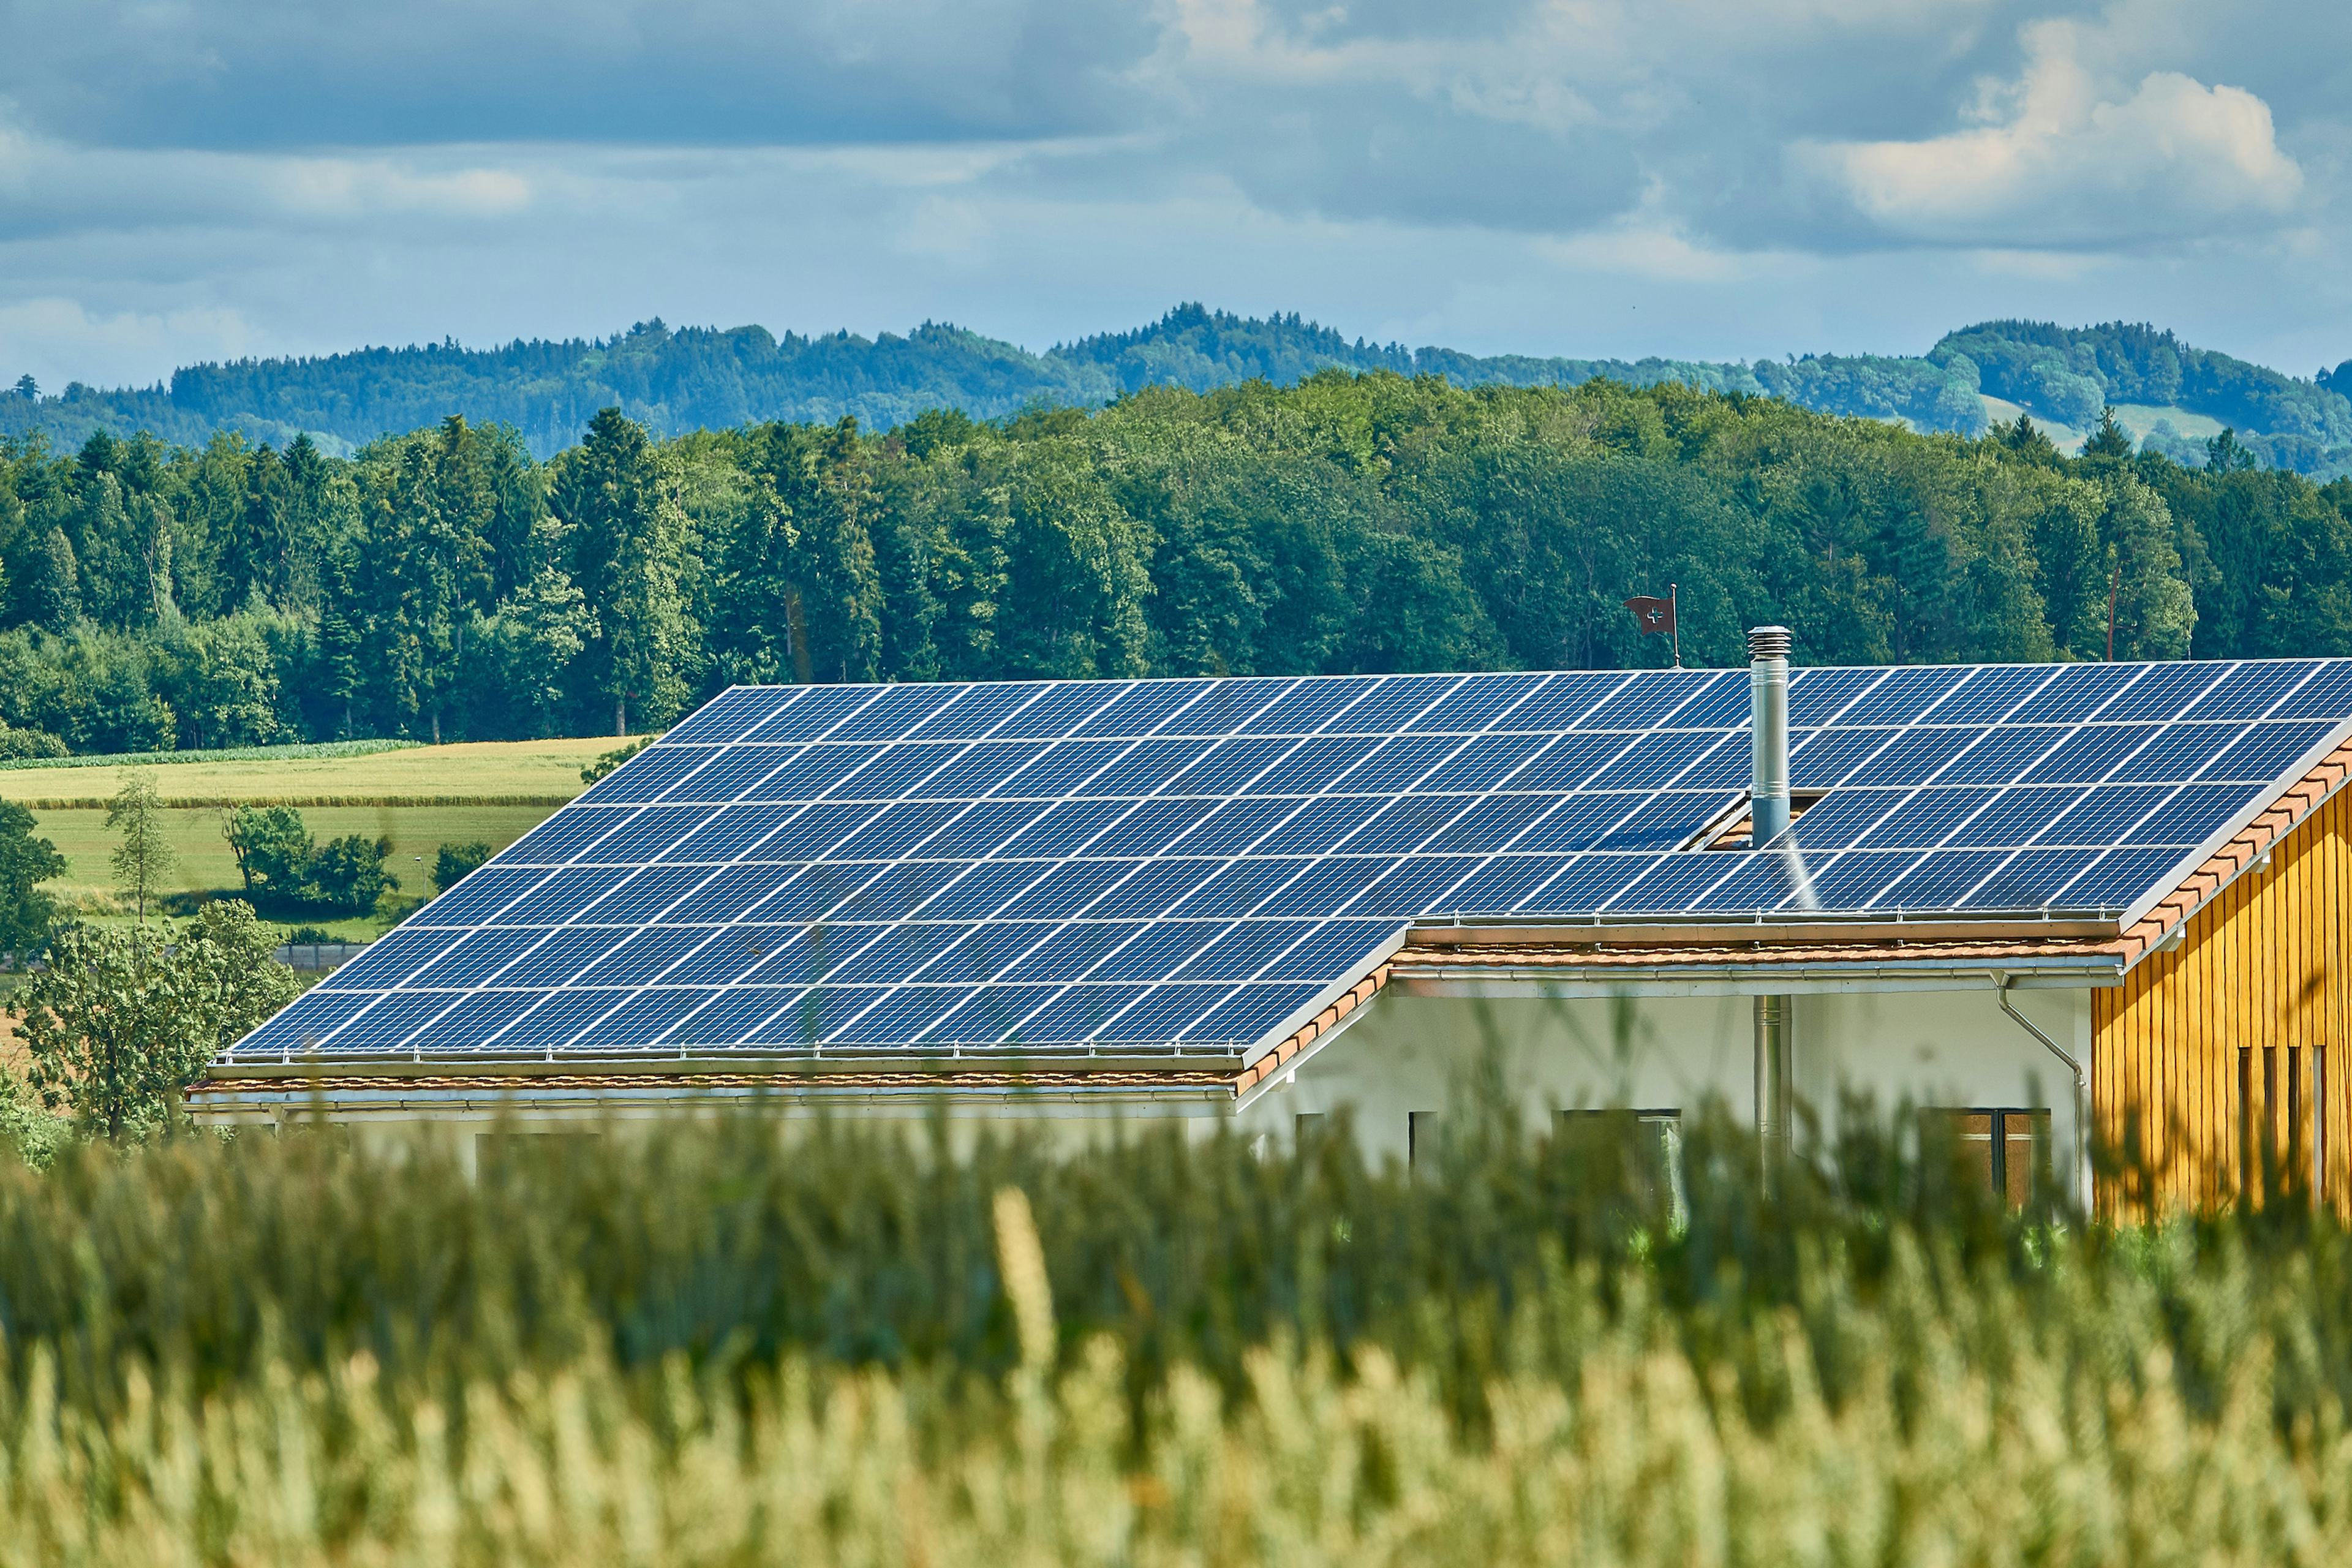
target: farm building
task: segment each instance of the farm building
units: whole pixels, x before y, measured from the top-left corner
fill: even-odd
[[[1679,1116],[1714,1093],[1783,1138],[1799,1106],[1826,1110],[1849,1089],[1947,1121],[2011,1193],[2040,1178],[2084,1191],[2094,1137],[2140,1144],[2178,1201],[2211,1202],[2270,1166],[2347,1184],[2346,1005],[2352,661],[1789,668],[1785,631],[1755,632],[1749,668],[731,689],[224,1054],[190,1097],[204,1120],[447,1123],[461,1136],[506,1114],[549,1124],[763,1101],[793,1112],[1045,1118],[1075,1133],[1164,1117],[1275,1134],[1349,1106],[1361,1139],[1410,1157],[1468,1063],[1496,1060],[1532,1119],[1632,1109],[1670,1145]]]

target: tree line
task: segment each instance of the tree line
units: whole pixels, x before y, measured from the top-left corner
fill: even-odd
[[[446,740],[644,731],[730,683],[1635,666],[1664,659],[1620,605],[1626,595],[1678,585],[1686,660],[1736,664],[1748,624],[1787,623],[1810,663],[2104,658],[2111,596],[2117,658],[2352,654],[2352,486],[2263,468],[2229,434],[2192,466],[2140,451],[2110,422],[2069,458],[2022,417],[1975,438],[1811,413],[1771,398],[1596,379],[1574,387],[1466,389],[1438,376],[1321,372],[1291,387],[1146,388],[1098,410],[1046,407],[990,422],[934,409],[878,436],[853,422],[757,424],[661,440],[613,408],[593,416],[578,444],[541,463],[514,431],[452,419],[335,458],[299,437],[281,450],[224,434],[197,447],[97,435],[70,455],[29,438],[0,446],[0,749],[33,752],[48,735],[79,753],[381,736]]]
[[[1923,355],[1825,354],[1744,362],[1490,355],[1350,338],[1293,313],[1247,318],[1190,303],[1131,331],[1094,334],[1038,353],[940,322],[903,333],[772,334],[761,326],[672,328],[656,318],[606,337],[470,347],[451,342],[324,355],[189,365],[153,387],[102,390],[78,384],[47,394],[30,376],[0,377],[0,437],[42,431],[69,446],[98,431],[200,446],[224,429],[283,449],[301,432],[338,457],[385,433],[425,426],[454,412],[478,424],[511,426],[533,457],[549,458],[573,445],[598,409],[615,405],[659,437],[770,421],[831,424],[845,416],[886,432],[935,407],[997,420],[1045,405],[1095,407],[1160,385],[1205,393],[1258,378],[1286,387],[1323,370],[1442,376],[1460,386],[1571,387],[1599,376],[1640,387],[1673,381],[1698,390],[1779,397],[1823,413],[1903,421],[1916,429],[1980,436],[1988,426],[1986,394],[2080,433],[2109,405],[2168,407],[2225,424],[2264,463],[2325,478],[2352,470],[2352,361],[2307,381],[2187,343],[2151,326],[2114,323],[2079,329],[2022,320],[1981,322],[1945,335]],[[2194,467],[2200,456],[2179,431],[2138,415],[2149,443]]]

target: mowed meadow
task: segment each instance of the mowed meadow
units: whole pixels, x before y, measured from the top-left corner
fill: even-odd
[[[237,868],[222,831],[225,810],[240,804],[292,805],[320,842],[352,833],[391,839],[388,867],[402,886],[377,914],[309,921],[340,936],[364,941],[432,889],[428,875],[440,846],[478,842],[503,849],[584,788],[580,770],[624,742],[592,738],[404,747],[338,757],[302,754],[310,748],[288,748],[289,754],[212,760],[200,753],[176,754],[164,765],[150,764],[177,860],[166,890],[187,900],[241,891]],[[37,833],[52,841],[68,863],[67,872],[47,886],[68,911],[103,919],[114,917],[120,900],[109,861],[119,837],[106,824],[106,805],[132,764],[0,768],[0,798],[24,803],[34,812]]]
[[[1684,1215],[1659,1213],[1631,1137],[1533,1138],[1466,1110],[1417,1169],[1367,1165],[1341,1135],[1276,1147],[1152,1132],[1058,1152],[1022,1137],[961,1148],[936,1125],[739,1121],[563,1138],[483,1135],[472,1173],[447,1144],[369,1146],[306,1131],[68,1152],[46,1173],[0,1164],[0,1564],[2315,1564],[2352,1561],[2352,1258],[2341,1225],[2285,1192],[2243,1212],[2135,1228],[2006,1211],[1948,1165],[1858,1121],[1759,1199],[1755,1148],[1718,1114],[1692,1126]]]

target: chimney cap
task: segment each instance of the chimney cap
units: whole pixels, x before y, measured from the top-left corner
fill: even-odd
[[[1751,661],[1759,662],[1769,659],[1786,659],[1793,643],[1793,634],[1788,627],[1778,626],[1765,626],[1751,628],[1747,635]]]

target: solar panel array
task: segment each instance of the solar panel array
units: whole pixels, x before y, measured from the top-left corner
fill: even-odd
[[[1696,839],[1741,808],[1750,767],[1745,669],[734,689],[721,695],[237,1045],[238,1059],[300,1051],[420,1058],[824,1051],[1245,1050],[1320,1005],[1416,919],[1739,913],[1802,907],[1839,910],[2115,910],[2142,896],[2335,739],[2352,714],[2352,660],[1804,669],[1791,677],[1792,786],[1828,793],[1763,851],[1697,848]]]

